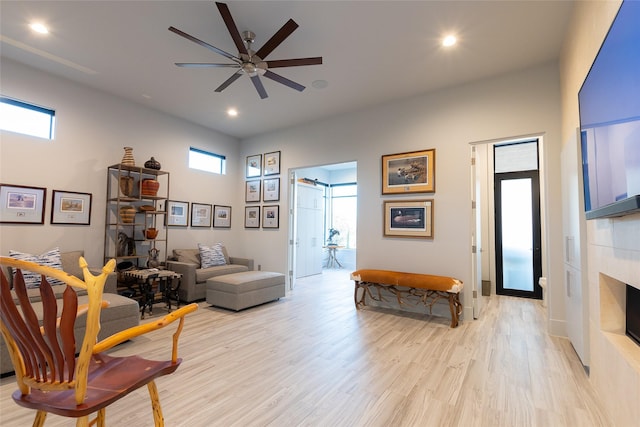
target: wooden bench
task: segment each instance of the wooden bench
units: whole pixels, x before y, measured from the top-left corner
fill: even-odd
[[[463,288],[463,282],[455,278],[442,276],[371,269],[362,269],[351,273],[351,279],[355,281],[354,300],[357,309],[366,306],[366,299],[367,295],[376,301],[384,301],[381,290],[385,289],[395,295],[399,305],[406,304],[406,300],[410,299],[429,307],[430,314],[434,304],[441,299],[447,299],[452,317],[451,328],[457,327],[459,318],[462,312],[462,306],[460,302],[459,295]]]

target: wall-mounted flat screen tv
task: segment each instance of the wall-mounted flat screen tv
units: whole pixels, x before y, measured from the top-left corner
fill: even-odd
[[[620,216],[640,211],[640,1],[624,0],[579,92],[580,126],[586,219]]]

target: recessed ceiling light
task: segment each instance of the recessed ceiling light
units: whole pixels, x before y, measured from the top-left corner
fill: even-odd
[[[229,108],[227,111],[228,116],[232,117],[236,117],[238,115],[238,111],[234,108]]]
[[[448,35],[442,39],[442,46],[446,47],[450,47],[456,44],[457,42],[457,38],[453,35]]]
[[[48,28],[44,25],[41,23],[32,23],[30,26],[31,29],[36,32],[42,34],[48,34],[49,32]]]

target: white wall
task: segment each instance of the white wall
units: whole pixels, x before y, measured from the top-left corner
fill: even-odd
[[[119,163],[124,153],[123,146],[133,146],[136,162],[141,165],[152,156],[161,162],[163,170],[171,172],[171,198],[175,200],[215,204],[234,205],[232,225],[237,229],[243,222],[241,206],[234,203],[238,193],[244,190],[236,178],[242,161],[238,157],[239,143],[233,138],[71,82],[2,58],[2,94],[56,110],[56,140],[51,141],[5,132],[0,133],[0,183],[47,187],[47,197],[44,225],[0,225],[0,253],[7,255],[10,249],[39,254],[55,246],[65,250],[84,249],[89,265],[102,265],[103,253],[107,166]],[[92,193],[93,201],[90,226],[50,225],[51,196],[54,189],[59,190]],[[233,232],[216,229],[189,229],[172,228],[169,237],[169,248],[194,247],[196,242],[225,241],[232,255],[244,256],[243,249],[232,237]],[[227,176],[188,170],[188,150],[190,146],[212,151],[228,157]]]
[[[470,284],[470,191],[469,142],[545,133],[544,166],[548,183],[552,183],[546,190],[549,264],[550,312],[552,323],[560,324],[557,328],[561,333],[564,313],[562,289],[553,289],[554,279],[562,276],[560,187],[552,184],[559,182],[560,114],[559,79],[556,63],[397,102],[359,112],[248,139],[242,141],[242,156],[282,150],[282,171],[306,166],[358,160],[358,239],[357,268],[382,268],[454,276]],[[382,197],[381,192],[381,155],[436,148],[436,193]],[[434,240],[383,238],[383,200],[434,198]],[[281,209],[280,229],[275,232],[262,233],[251,230],[242,233],[243,245],[251,245],[258,253],[256,262],[262,264],[263,268],[286,272],[288,220],[285,209]],[[466,291],[464,299],[466,319],[470,319],[471,293]],[[288,187],[281,190],[281,206],[288,207]]]

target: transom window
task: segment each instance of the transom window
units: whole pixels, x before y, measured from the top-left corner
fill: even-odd
[[[38,106],[4,96],[0,96],[0,129],[3,130],[51,140],[54,138],[55,114],[54,110]]]
[[[226,160],[225,156],[209,152],[192,147],[190,147],[189,158],[189,168],[219,174],[226,174],[226,169],[225,164]]]

